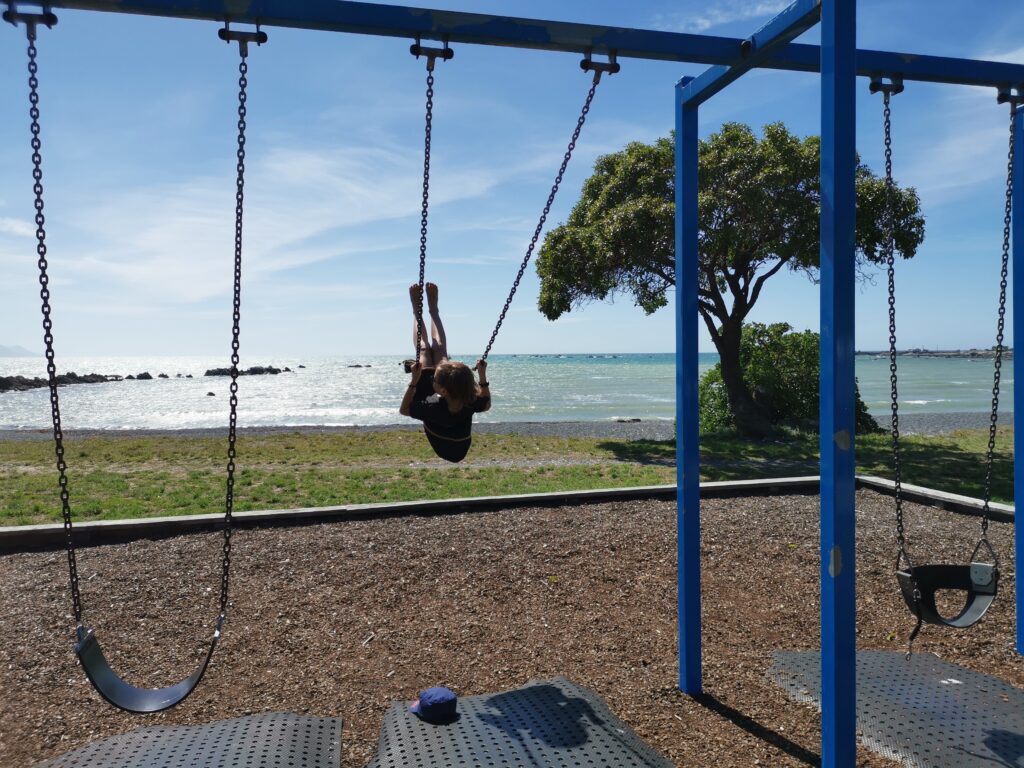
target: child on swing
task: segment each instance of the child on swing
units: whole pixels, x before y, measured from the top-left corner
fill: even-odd
[[[490,410],[491,402],[485,360],[479,359],[474,367],[480,379],[475,382],[472,370],[465,363],[449,361],[445,333],[438,311],[438,287],[432,283],[426,283],[428,311],[431,319],[431,337],[429,342],[424,333],[417,334],[421,322],[417,313],[422,307],[421,288],[417,283],[409,287],[414,316],[413,332],[414,344],[419,336],[419,359],[411,365],[411,379],[400,407],[401,414],[423,422],[426,437],[437,455],[450,462],[459,462],[466,456],[470,447],[473,414]]]

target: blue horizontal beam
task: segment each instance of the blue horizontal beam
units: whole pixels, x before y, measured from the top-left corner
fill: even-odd
[[[681,91],[681,100],[690,107],[698,106],[765,60],[771,51],[785,45],[816,24],[821,17],[821,0],[796,0],[743,43],[740,48],[741,59],[733,64],[715,66],[705,71]]]
[[[406,38],[420,37],[430,40],[582,53],[590,49],[599,54],[614,50],[620,58],[634,58],[705,64],[732,64],[736,59],[744,41],[731,38],[445,11],[340,0],[52,0],[49,7],[206,20],[221,22],[228,16],[233,22]],[[1011,85],[1024,87],[1024,65],[875,51],[858,51],[856,61],[858,76],[899,75],[908,80],[995,87]],[[758,66],[791,71],[814,72],[820,71],[820,50],[818,46],[791,43],[772,53]]]

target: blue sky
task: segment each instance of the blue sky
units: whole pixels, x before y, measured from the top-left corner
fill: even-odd
[[[218,40],[212,23],[62,11],[58,28],[40,31],[44,166],[57,354],[62,355],[226,354],[229,350],[237,51]],[[269,44],[251,52],[242,357],[407,353],[412,346],[407,288],[417,275],[424,67],[407,53],[409,40],[272,29]],[[428,278],[442,286],[441,303],[453,354],[470,357],[482,351],[525,251],[588,86],[575,55],[461,45],[437,73]],[[927,238],[916,260],[899,266],[900,347],[989,347],[994,341],[1008,113],[991,90],[913,83],[893,103],[896,180],[919,188],[927,221]],[[0,95],[7,107],[0,125],[0,343],[42,349],[32,218],[24,32],[5,25],[0,31]],[[983,3],[860,1],[859,47],[1024,63],[1024,5],[1007,0]],[[704,66],[624,60],[622,73],[603,82],[548,225],[564,221],[598,155],[666,135],[672,127],[672,91],[678,76],[702,72]],[[647,317],[627,298],[583,307],[552,324],[536,312],[537,277],[530,266],[493,352],[670,351],[674,346],[671,308]],[[435,3],[438,8],[733,36],[745,36],[786,5],[778,0],[658,0],[649,2],[465,0]],[[759,126],[779,119],[801,136],[819,131],[818,79],[805,74],[757,70],[702,107],[701,130],[707,135],[729,120]],[[817,329],[817,288],[804,278],[782,274],[768,282],[752,319]],[[886,346],[884,274],[858,290],[857,347],[875,350]],[[857,119],[859,151],[871,167],[881,171],[881,104],[861,80]],[[702,327],[702,349],[714,351]]]

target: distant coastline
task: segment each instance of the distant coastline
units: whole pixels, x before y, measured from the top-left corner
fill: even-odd
[[[897,350],[897,357],[905,357],[951,359],[990,359],[995,357],[995,349],[942,350],[934,350],[916,348],[905,350]],[[868,350],[855,351],[856,356],[877,357],[889,357],[889,350],[872,351]],[[1009,359],[1013,357],[1013,348],[1003,348],[1003,359]]]

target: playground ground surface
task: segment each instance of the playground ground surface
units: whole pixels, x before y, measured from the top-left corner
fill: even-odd
[[[346,521],[291,528],[239,530],[234,537],[231,607],[225,633],[204,682],[178,709],[145,718],[117,712],[95,695],[75,661],[65,553],[56,551],[0,555],[0,624],[7,635],[0,657],[0,766],[27,765],[104,737],[145,726],[201,723],[253,713],[281,711],[344,718],[344,766],[363,766],[373,752],[384,712],[392,701],[412,699],[419,689],[442,683],[465,695],[508,689],[533,679],[562,675],[598,693],[641,737],[680,766],[815,766],[820,754],[820,720],[815,708],[793,702],[766,677],[773,649],[815,649],[819,643],[818,498],[809,494],[704,500],[702,556],[705,696],[695,700],[677,691],[675,503],[646,501]],[[221,539],[217,533],[83,548],[78,559],[86,621],[95,629],[114,668],[136,685],[161,686],[185,677],[202,653],[217,610]],[[894,579],[895,533],[891,498],[867,490],[858,492],[858,647],[902,651],[912,623]],[[1014,651],[1012,526],[993,522],[990,535],[1002,558],[1002,592],[990,615],[972,631],[926,629],[914,649],[1023,686],[1024,669]],[[978,535],[978,519],[907,504],[908,536],[919,561],[963,561]],[[888,760],[860,748],[858,766],[893,766]]]

